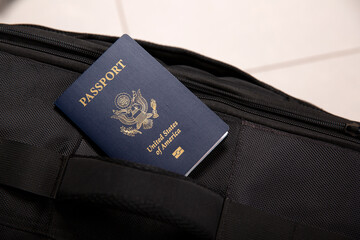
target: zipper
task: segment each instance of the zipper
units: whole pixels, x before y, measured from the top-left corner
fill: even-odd
[[[60,41],[54,38],[48,37],[40,36],[27,32],[23,32],[18,30],[10,29],[6,27],[0,26],[0,33],[1,33],[26,40],[26,43],[22,42],[5,39],[0,39],[0,42],[19,47],[41,52],[64,58],[84,63],[90,65],[99,57],[101,56],[102,52],[76,45],[71,43]],[[29,40],[44,44],[40,46],[36,46],[28,42]],[[67,51],[60,51],[59,48]],[[47,46],[52,46],[53,48],[51,49]]]
[[[304,124],[300,122],[289,119],[285,119],[269,113],[253,111],[251,108],[247,108],[241,105],[235,104],[232,102],[221,99],[220,98],[197,95],[200,99],[215,101],[222,103],[244,112],[250,113],[250,114],[269,119],[288,124],[294,126],[299,127],[316,132],[328,135],[329,136],[339,138],[356,143],[360,143],[357,139],[353,138],[360,136],[360,125],[356,123],[342,124],[335,128],[342,131],[340,133],[343,131],[354,137],[350,137],[346,135],[337,133],[340,131],[335,132],[331,131],[326,131],[323,129]]]
[[[356,122],[342,123],[344,122],[327,121],[322,119],[305,116],[292,112],[281,109],[268,106],[254,101],[250,99],[242,98],[235,94],[208,86],[180,76],[176,77],[189,88],[199,92],[203,92],[207,95],[198,95],[199,99],[210,100],[219,102],[251,114],[285,123],[317,132],[320,132],[328,135],[357,143],[360,143],[356,138],[360,138],[360,124]],[[40,43],[62,49],[67,50],[67,52],[57,50],[46,47],[35,46],[31,44],[12,41],[0,38],[0,42],[17,46],[53,55],[80,62],[90,65],[99,57],[101,56],[103,52],[87,48],[71,43],[60,41],[54,38],[35,35],[31,33],[7,28],[8,27],[0,27],[0,32],[9,35]],[[212,95],[208,96],[211,91]]]
[[[178,78],[189,88],[196,91],[207,93],[205,94],[196,94],[201,99],[219,102],[239,110],[250,114],[288,124],[328,135],[334,137],[357,143],[360,143],[358,139],[360,136],[360,124],[356,122],[351,122],[347,123],[343,122],[328,121],[318,118],[313,118],[284,110],[272,107],[252,101],[252,100],[240,97],[225,91],[200,84],[182,77]],[[215,94],[208,96],[210,91]]]
[[[54,38],[41,36],[28,32],[24,32],[17,30],[11,29],[4,27],[0,27],[0,32],[18,37],[24,38],[28,40],[33,40],[38,42],[47,44],[59,47],[77,52],[85,55],[88,56],[96,58],[100,56],[102,53],[101,51],[97,51],[92,49],[85,48],[85,47],[66,42],[60,41]]]
[[[90,65],[93,63],[93,60],[91,60],[87,58],[76,56],[62,52],[54,50],[50,52],[40,47],[31,46],[31,47],[28,45],[27,44],[15,43],[14,42],[1,39],[0,38],[0,43],[4,43],[15,46],[28,49],[37,51],[49,54],[56,56],[83,63]]]
[[[345,132],[346,132],[350,135],[355,137],[359,137],[360,135],[360,124],[358,123],[354,122],[352,123],[347,123],[345,126]]]

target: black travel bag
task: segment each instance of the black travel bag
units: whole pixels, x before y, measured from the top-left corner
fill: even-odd
[[[290,96],[261,82],[244,72],[228,65],[182,49],[162,46],[138,40],[143,47],[230,126],[229,135],[188,177],[182,176],[150,166],[109,158],[99,149],[65,116],[54,105],[54,101],[118,38],[105,36],[60,31],[39,26],[25,25],[0,25],[0,239],[197,239],[238,240],[289,239],[297,240],[324,239],[336,240],[360,239],[360,123],[332,115],[313,105]]]

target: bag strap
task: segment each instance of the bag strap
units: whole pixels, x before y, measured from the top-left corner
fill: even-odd
[[[78,157],[67,158],[50,150],[10,140],[0,139],[0,184],[18,189],[38,195],[54,199],[87,202],[126,210],[172,224],[200,237],[214,239],[222,210],[223,198],[219,195],[199,185],[185,179],[155,172],[146,171],[113,162],[108,162],[94,158]]]
[[[180,178],[168,175],[151,172],[125,166],[112,162],[106,162],[91,158],[77,157],[69,160],[66,172],[62,183],[58,193],[58,198],[64,200],[73,200],[106,206],[110,207],[123,209],[169,223],[198,236],[207,239],[214,239],[222,210],[223,198],[219,195],[190,181]]]
[[[0,139],[0,184],[5,185],[50,198],[55,198],[57,190],[59,186],[61,176],[63,172],[65,164],[65,158],[61,155],[55,152],[43,148],[39,148],[31,145],[10,140]]]
[[[146,171],[117,163],[104,161],[95,158],[85,157],[74,157],[67,159],[59,154],[54,152],[14,141],[0,139],[0,184],[17,188],[35,194],[64,201],[68,201],[115,208],[129,211],[174,225],[188,232],[207,239],[230,240],[240,239],[275,240],[289,239],[298,240],[306,239],[310,240],[314,239],[344,240],[349,239],[339,235],[286,220],[280,217],[267,214],[254,208],[237,203],[229,199],[226,199],[208,189],[186,179],[152,171]],[[64,169],[67,162],[66,171]]]

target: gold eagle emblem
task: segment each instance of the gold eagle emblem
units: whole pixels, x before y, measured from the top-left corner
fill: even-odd
[[[143,134],[140,130],[142,126],[143,129],[151,129],[153,126],[153,119],[158,118],[159,116],[156,109],[157,105],[156,101],[153,99],[150,100],[150,107],[152,108],[152,112],[148,113],[148,103],[141,93],[140,88],[136,91],[132,91],[132,96],[127,93],[120,93],[115,97],[114,102],[117,109],[113,110],[113,114],[111,118],[119,120],[122,124],[127,125],[136,125],[132,127],[127,127],[123,126],[119,129],[125,135],[134,137],[137,134]]]

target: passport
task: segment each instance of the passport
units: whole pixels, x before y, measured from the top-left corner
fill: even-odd
[[[129,36],[125,34],[121,37],[106,51],[56,100],[55,105],[89,137],[92,141],[110,157],[154,166],[187,176],[227,135],[229,127],[211,110],[142,47]]]

